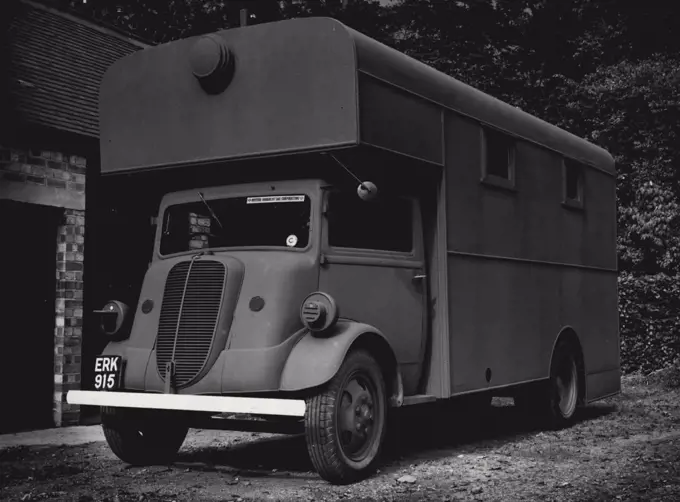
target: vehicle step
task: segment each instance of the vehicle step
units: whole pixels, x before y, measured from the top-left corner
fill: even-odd
[[[436,401],[436,397],[432,395],[419,394],[419,395],[406,396],[404,398],[402,406],[406,406],[419,404]]]

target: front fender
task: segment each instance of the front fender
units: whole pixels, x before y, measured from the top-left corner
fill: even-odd
[[[378,359],[388,366],[389,373],[386,377],[394,392],[401,393],[400,382],[395,356],[384,335],[377,329],[369,325],[346,320],[339,320],[328,333],[318,337],[309,332],[297,343],[291,352],[284,367],[281,377],[280,390],[285,391],[297,391],[319,386],[329,381],[339,369],[347,353],[352,345],[359,340],[365,340],[373,347],[379,348]]]

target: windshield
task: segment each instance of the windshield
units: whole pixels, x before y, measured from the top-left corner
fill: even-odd
[[[307,195],[278,195],[270,196],[242,197],[198,200],[194,202],[169,206],[164,213],[160,250],[163,255],[210,248],[264,246],[288,248],[305,248],[309,241],[311,204]]]

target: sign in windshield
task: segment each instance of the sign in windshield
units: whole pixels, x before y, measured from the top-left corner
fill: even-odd
[[[162,255],[217,248],[258,247],[305,248],[309,244],[311,204],[307,195],[295,195],[257,196],[214,199],[204,199],[201,193],[199,201],[169,206],[164,213],[160,250]]]

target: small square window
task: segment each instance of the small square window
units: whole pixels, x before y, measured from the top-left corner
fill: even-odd
[[[584,181],[584,165],[571,159],[564,159],[563,180],[563,194],[564,202],[571,206],[579,207],[583,207]]]
[[[498,131],[487,129],[483,130],[482,182],[503,188],[514,189],[515,183],[515,143],[513,138]]]

